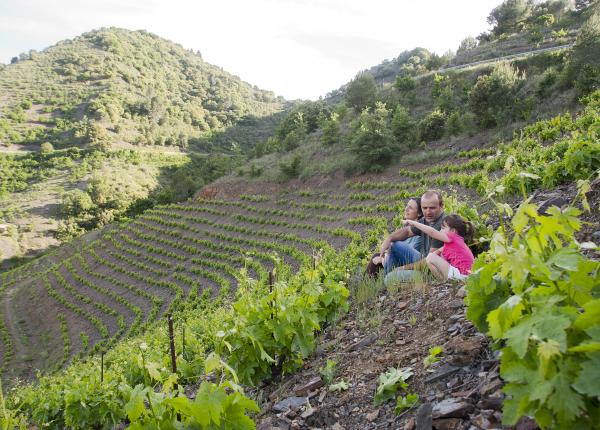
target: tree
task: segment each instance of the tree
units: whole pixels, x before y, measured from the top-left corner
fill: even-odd
[[[112,139],[109,133],[104,127],[97,123],[93,123],[89,128],[86,136],[88,144],[90,145],[90,148],[102,151],[108,151],[111,147],[112,143]]]
[[[475,114],[479,125],[484,128],[492,127],[498,125],[503,124],[515,117],[518,112],[514,107],[518,104],[516,99],[518,91],[525,77],[516,69],[507,63],[502,63],[495,67],[491,74],[487,75],[479,76],[469,95],[469,104],[472,110]]]
[[[322,143],[327,146],[333,145],[339,142],[340,132],[340,126],[338,118],[338,114],[334,112],[331,116],[329,120],[324,121],[322,128],[323,130]]]
[[[416,140],[416,124],[411,118],[406,108],[399,104],[394,111],[391,124],[392,133],[399,144],[406,147],[410,147]]]
[[[382,102],[376,102],[374,108],[365,108],[362,112],[356,124],[351,142],[351,150],[356,156],[357,165],[366,171],[380,171],[391,162],[395,152],[399,150],[399,146],[393,137],[388,123],[390,112]]]
[[[78,217],[91,211],[95,207],[89,194],[79,189],[75,189],[67,192],[63,195],[62,202],[61,211],[64,215],[72,217]]]
[[[43,154],[47,154],[53,152],[54,149],[52,144],[49,142],[43,142],[40,146],[40,152]]]
[[[437,109],[430,113],[419,122],[420,139],[424,141],[434,141],[444,137],[446,118],[446,114],[441,111]]]
[[[397,76],[395,81],[394,86],[398,91],[402,92],[406,92],[414,90],[416,87],[416,82],[414,78],[409,76],[399,76],[401,75]]]
[[[531,15],[533,8],[533,4],[532,0],[506,0],[491,11],[487,19],[488,23],[494,27],[492,31],[497,35],[514,32],[518,30],[518,24],[522,23]]]
[[[594,1],[595,0],[575,0],[575,7],[577,10],[581,10],[585,9],[591,5]]]
[[[572,51],[571,60],[569,67],[569,74],[580,94],[585,95],[600,87],[600,13],[596,13],[590,17],[581,30]]]
[[[346,100],[349,106],[353,107],[358,112],[362,110],[366,107],[372,107],[376,99],[376,86],[374,78],[369,74],[364,73],[359,75],[349,83],[346,92]]]
[[[457,51],[457,53],[467,52],[476,48],[478,44],[477,40],[474,37],[470,36],[461,41]]]

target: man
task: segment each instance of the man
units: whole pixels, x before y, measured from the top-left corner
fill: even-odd
[[[417,228],[406,226],[395,231],[388,236],[381,245],[380,255],[384,255],[385,283],[399,282],[414,279],[417,270],[427,266],[426,258],[429,253],[435,252],[443,246],[442,242],[427,235]],[[417,221],[440,230],[444,218],[443,205],[443,198],[437,190],[428,190],[421,198],[421,208],[424,216]],[[421,235],[422,243],[420,252],[402,241],[416,235]]]

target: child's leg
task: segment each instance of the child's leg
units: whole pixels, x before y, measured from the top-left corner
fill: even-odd
[[[449,263],[442,257],[431,252],[426,258],[427,265],[435,277],[439,280],[444,281],[448,279]]]

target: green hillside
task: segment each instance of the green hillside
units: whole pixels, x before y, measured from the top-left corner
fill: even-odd
[[[8,224],[8,231],[0,237],[0,264],[5,267],[37,254],[85,232],[140,211],[154,204],[186,199],[205,183],[231,171],[239,156],[272,133],[284,104],[282,99],[248,84],[217,67],[204,62],[199,55],[147,32],[112,28],[93,31],[71,40],[63,41],[41,52],[29,52],[0,70],[0,224]]]
[[[2,97],[0,101],[0,144],[38,145],[48,141],[56,148],[95,146],[113,148],[122,144],[172,146],[185,148],[190,145],[205,149],[212,149],[206,139],[213,133],[236,124],[242,119],[266,117],[281,109],[283,100],[275,97],[273,93],[256,88],[219,68],[203,61],[199,55],[148,32],[111,28],[92,31],[70,40],[65,40],[41,52],[32,51],[0,71],[0,85]]]

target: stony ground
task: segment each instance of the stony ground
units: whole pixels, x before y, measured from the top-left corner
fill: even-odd
[[[470,322],[466,321],[463,303],[464,289],[452,284],[411,286],[404,290],[392,292],[383,289],[362,304],[353,303],[351,312],[336,323],[325,329],[316,356],[307,361],[303,369],[295,374],[262,387],[255,395],[263,401],[262,410],[257,419],[258,429],[367,429],[430,428],[443,429],[496,428],[500,426],[502,393],[497,361],[484,335],[477,332]],[[395,401],[391,400],[380,406],[374,406],[374,396],[380,375],[392,368],[411,368],[414,374],[408,381],[408,390],[400,390],[397,394],[418,393],[420,404],[401,414],[394,414]],[[327,360],[336,361],[334,384],[344,380],[349,388],[342,391],[334,391],[326,385],[320,370],[325,367]],[[443,347],[439,361],[428,367],[423,362],[434,345]]]

